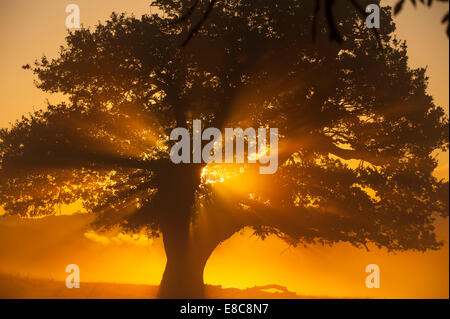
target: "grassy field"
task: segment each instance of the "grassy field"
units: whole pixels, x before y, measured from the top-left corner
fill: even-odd
[[[0,299],[111,299],[147,299],[156,298],[159,286],[145,285],[126,284],[108,283],[81,283],[79,289],[67,289],[64,282],[54,280],[30,278],[0,274]],[[284,298],[288,299],[305,298],[287,290],[283,287],[275,285],[249,288],[244,290],[233,288],[223,288],[219,286],[206,285],[206,297],[215,299],[228,298],[244,299],[247,298],[264,298],[271,299]]]

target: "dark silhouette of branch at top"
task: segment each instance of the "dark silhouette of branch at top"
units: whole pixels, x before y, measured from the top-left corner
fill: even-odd
[[[188,11],[179,18],[172,22],[172,24],[183,22],[187,19],[192,15],[200,0],[195,0],[191,7],[188,10]]]
[[[330,35],[330,40],[342,43],[343,39],[335,23],[335,20],[333,14],[333,7],[336,3],[335,0],[325,0],[325,13]],[[206,11],[203,14],[199,21],[191,28],[181,46],[185,48],[191,39],[200,29],[208,18],[217,0],[211,0]],[[176,19],[173,23],[179,23],[183,22],[192,16],[199,3],[199,0],[195,0],[193,4],[189,8],[180,18]],[[320,5],[321,0],[316,0],[316,5],[314,10],[312,32],[314,42],[316,38],[317,18],[319,14],[321,6]],[[367,14],[365,11],[356,0],[351,0],[351,2],[355,8],[362,16],[365,20]],[[394,7],[394,15],[396,15],[402,11],[405,0],[399,0]],[[449,13],[448,12],[440,22],[449,24]],[[382,47],[378,31],[374,27],[372,30],[379,41],[380,47]],[[429,7],[433,4],[433,0],[427,0],[427,6]],[[416,6],[416,0],[410,0],[413,5]],[[449,25],[447,25],[447,36],[449,36]],[[436,0],[440,2],[448,2],[448,0]],[[425,4],[425,0],[418,0],[422,3]]]
[[[335,41],[341,44],[343,40],[342,37],[338,31],[336,26],[335,21],[333,14],[333,10],[332,9],[335,4],[335,0],[327,0],[326,3],[326,17],[327,21],[330,31],[330,39],[331,41]]]
[[[203,16],[193,28],[189,32],[187,37],[184,42],[183,41],[182,47],[186,47],[192,37],[195,35],[205,22],[210,14],[216,2],[216,0],[211,0],[211,1],[208,6],[206,11],[204,12]],[[187,16],[185,16],[183,20],[185,20],[188,16],[192,14],[193,10],[199,1],[197,0],[193,7],[188,11]]]
[[[396,15],[401,12],[405,3],[405,0],[399,0],[396,4],[394,8],[394,15]],[[448,16],[449,18],[449,13],[446,14],[441,21],[442,24],[445,24],[447,21],[447,36],[449,36],[449,21]],[[426,0],[426,4],[429,8],[433,4],[434,0]],[[410,1],[415,8],[418,2],[415,0],[410,0]],[[441,2],[445,3],[449,1],[447,0],[436,0],[437,2]],[[419,0],[421,3],[425,5],[425,0]]]

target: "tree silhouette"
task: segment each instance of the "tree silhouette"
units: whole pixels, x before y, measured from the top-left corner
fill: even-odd
[[[316,19],[316,43],[311,42],[315,1],[289,1],[285,6],[261,0],[245,1],[230,0],[217,2],[208,19],[184,48],[180,46],[201,14],[194,11],[183,23],[173,23],[187,11],[185,2],[160,0],[155,3],[160,13],[137,18],[114,14],[107,22],[92,29],[83,28],[69,34],[57,58],[50,60],[45,57],[29,66],[38,77],[37,86],[46,92],[61,92],[68,95],[70,102],[52,106],[22,119],[0,133],[0,202],[8,213],[28,217],[51,215],[58,210],[59,205],[82,201],[84,208],[98,217],[94,225],[100,229],[119,226],[125,231],[145,231],[150,236],[163,236],[167,262],[160,288],[160,297],[203,297],[203,268],[216,246],[245,227],[251,227],[257,236],[276,235],[293,245],[349,243],[357,247],[384,247],[391,251],[439,249],[442,244],[435,237],[433,223],[436,215],[448,216],[448,182],[436,179],[432,173],[437,164],[436,151],[448,149],[448,117],[426,92],[427,80],[424,68],[409,69],[405,43],[395,39],[390,7],[382,8],[382,23],[378,36],[369,30],[350,2],[336,7],[333,16],[344,40],[341,44],[328,41],[327,17]],[[176,127],[192,128],[192,119],[201,119],[204,127],[279,127],[279,169],[274,175],[259,175],[257,164],[173,164],[169,157],[171,130]]]

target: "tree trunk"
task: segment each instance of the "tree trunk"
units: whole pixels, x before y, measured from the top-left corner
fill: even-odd
[[[195,226],[190,225],[195,198],[195,191],[200,183],[201,166],[193,167],[175,165],[162,176],[160,183],[159,199],[164,205],[164,210],[160,223],[160,229],[162,234],[167,261],[159,290],[159,298],[204,298],[204,285],[203,276],[204,268],[209,257],[218,244],[228,238],[243,226],[230,222],[220,214],[214,214],[212,210],[204,214],[197,215]]]
[[[158,184],[160,185],[156,199],[162,203],[163,211],[160,223],[160,229],[162,234],[167,261],[162,280],[160,284],[159,295],[160,298],[203,298],[203,271],[206,261],[198,255],[196,247],[193,243],[190,232],[192,211],[195,200],[195,192],[200,182],[200,166],[178,165],[175,164],[168,167],[161,176]]]
[[[244,226],[242,224],[229,222],[227,223],[225,219],[220,220],[224,223],[219,224],[212,222],[214,213],[209,211],[207,215],[198,217],[206,227],[192,227],[189,220],[176,220],[162,228],[164,245],[167,259],[166,265],[162,280],[160,284],[159,298],[204,298],[204,288],[203,273],[207,262],[212,253],[219,244],[229,238]]]
[[[189,220],[180,221],[179,218],[177,221],[162,228],[163,238],[167,261],[164,273],[160,285],[159,294],[159,298],[204,298],[204,290],[203,273],[205,265],[209,255],[202,254],[194,243],[189,232]]]

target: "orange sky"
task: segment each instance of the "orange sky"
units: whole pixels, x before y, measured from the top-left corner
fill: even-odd
[[[332,248],[318,246],[305,248],[290,248],[278,239],[272,238],[263,241],[250,236],[250,231],[237,234],[217,248],[208,262],[205,271],[205,283],[242,288],[272,283],[282,285],[302,295],[341,297],[420,298],[449,298],[449,272],[448,219],[438,222],[438,235],[447,242],[441,251],[422,253],[411,252],[392,254],[377,250],[367,252],[353,248],[344,243]],[[164,267],[165,257],[160,240],[134,240],[126,236],[112,238],[101,238],[86,232],[87,216],[83,215],[18,223],[14,218],[0,221],[0,272],[6,272],[59,279],[65,278],[65,264],[78,263],[81,267],[82,281],[102,281],[158,284]],[[32,72],[22,70],[21,65],[32,62],[43,54],[55,56],[59,46],[64,43],[65,29],[65,6],[70,3],[76,3],[80,6],[82,23],[87,26],[107,18],[112,11],[125,11],[138,15],[148,12],[148,0],[87,0],[65,1],[43,0],[33,1],[16,0],[0,2],[0,97],[0,127],[5,127],[22,115],[44,106],[46,97],[53,102],[61,100],[62,96],[48,96],[34,87]],[[448,7],[437,3],[431,10],[421,6],[415,11],[408,2],[404,10],[396,20],[399,38],[407,40],[411,66],[427,66],[430,79],[429,93],[434,97],[437,104],[442,106],[448,111],[449,53],[448,40],[440,21]],[[381,271],[381,289],[367,289],[365,285],[365,266],[371,263],[379,264]],[[448,179],[448,155],[442,155],[436,175]],[[384,1],[386,5],[397,1]]]

